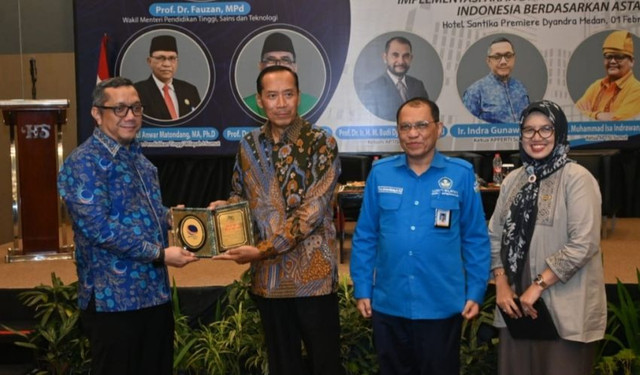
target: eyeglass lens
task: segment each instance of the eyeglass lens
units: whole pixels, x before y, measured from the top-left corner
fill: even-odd
[[[295,62],[292,60],[286,57],[285,57],[281,59],[269,58],[263,59],[263,63],[267,64],[268,66],[279,65],[289,66],[294,64]]]
[[[408,132],[415,128],[415,129],[419,131],[423,131],[427,129],[430,123],[430,122],[425,121],[421,121],[413,124],[408,123],[404,123],[399,125],[398,128],[400,132]]]
[[[122,105],[113,107],[105,107],[107,108],[111,108],[114,112],[115,115],[119,117],[126,117],[129,110],[131,110],[134,115],[138,116],[142,115],[143,111],[143,106],[140,104],[135,104],[131,106],[126,106]]]
[[[150,56],[153,58],[163,63],[167,61],[168,61],[171,63],[173,63],[177,61],[178,57],[176,56]]]
[[[508,61],[514,57],[516,55],[513,53],[506,53],[504,54],[498,54],[490,55],[489,58],[490,58],[497,62],[501,61],[503,58],[507,61]]]
[[[616,60],[614,61],[619,62],[625,59],[627,56],[623,54],[604,54],[603,56],[605,60],[605,61]]]
[[[532,128],[523,128],[522,132],[522,136],[525,138],[530,139],[534,137],[536,133],[542,138],[548,138],[554,133],[554,129],[555,128],[546,126],[536,130]]]

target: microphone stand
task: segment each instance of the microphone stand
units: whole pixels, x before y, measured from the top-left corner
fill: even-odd
[[[32,99],[36,99],[36,91],[37,71],[36,62],[35,58],[31,58],[30,61],[30,71],[32,87]]]

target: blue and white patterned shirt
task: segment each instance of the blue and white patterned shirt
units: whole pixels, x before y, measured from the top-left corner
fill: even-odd
[[[167,246],[168,210],[162,204],[156,168],[141,152],[140,146],[135,140],[128,148],[124,147],[96,127],[92,136],[69,155],[58,174],[58,190],[67,207],[73,223],[79,289],[78,302],[81,309],[86,309],[93,295],[97,312],[129,311],[163,304],[171,299],[166,265],[152,263],[158,257],[160,249]]]
[[[530,104],[528,93],[526,87],[519,81],[513,78],[509,78],[507,82],[502,81],[491,72],[487,76],[475,82],[465,90],[462,100],[466,108],[476,117],[490,123],[518,123],[521,112]]]

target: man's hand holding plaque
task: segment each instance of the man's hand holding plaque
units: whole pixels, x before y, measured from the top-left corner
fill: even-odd
[[[234,261],[239,264],[243,264],[258,260],[263,257],[263,253],[259,251],[259,249],[254,246],[242,246],[231,249],[221,254],[217,255],[212,258],[215,260],[230,260]]]
[[[213,257],[214,260],[230,260],[234,261],[239,264],[244,264],[261,258],[262,254],[254,245],[253,240],[250,244],[236,247],[228,250]],[[227,201],[219,200],[220,201],[211,202],[208,207],[210,209],[214,211],[218,209],[229,205],[228,204]]]
[[[252,223],[248,203],[244,202],[233,204],[228,204],[224,201],[213,202],[208,208],[182,208],[176,207],[171,209],[173,224],[173,238],[176,245],[192,252],[199,257],[211,257],[225,252],[231,249],[247,245],[251,246],[254,244]]]

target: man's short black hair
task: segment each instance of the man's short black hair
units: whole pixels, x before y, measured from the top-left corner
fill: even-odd
[[[298,75],[294,71],[289,68],[285,66],[277,65],[267,67],[261,71],[258,77],[256,82],[257,86],[257,91],[258,95],[262,93],[263,87],[262,80],[265,75],[271,73],[283,71],[287,71],[294,76],[295,86],[297,91],[299,91],[299,86]]]
[[[410,47],[410,51],[412,51],[412,47],[411,43],[407,38],[399,36],[395,36],[397,37],[393,37],[386,42],[385,47],[385,53],[387,53],[390,47],[390,44],[394,41],[396,41],[401,44],[407,45]]]
[[[509,43],[509,44],[511,47],[513,52],[515,53],[515,49],[512,42],[510,40],[505,37],[499,37],[492,40],[487,50],[487,54],[488,56],[491,52],[491,47],[495,44],[504,42]]]
[[[431,114],[435,123],[440,121],[439,117],[440,113],[439,108],[436,103],[424,97],[416,97],[408,100],[401,105],[397,111],[396,116],[396,123],[400,122],[399,121],[399,116],[401,111],[405,106],[414,107],[418,107],[424,105],[429,106]]]
[[[102,81],[97,84],[93,91],[92,96],[92,106],[101,106],[105,104],[108,99],[107,95],[105,93],[105,89],[110,88],[116,88],[126,86],[134,86],[133,82],[127,78],[121,77],[114,77]]]

